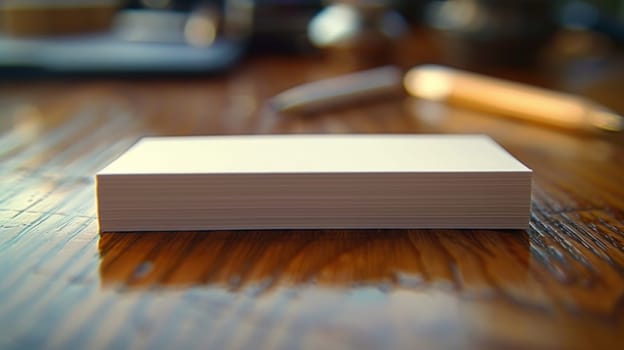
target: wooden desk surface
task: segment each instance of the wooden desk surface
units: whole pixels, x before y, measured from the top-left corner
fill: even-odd
[[[230,74],[215,78],[131,80],[113,79],[4,83],[0,87],[0,348],[32,349],[41,347],[66,349],[119,348],[181,349],[195,347],[222,349],[377,349],[500,348],[579,349],[618,348],[624,339],[624,138],[620,135],[587,137],[407,98],[391,99],[308,117],[283,117],[265,108],[264,100],[287,87],[333,74],[314,59],[267,57],[249,60]],[[96,222],[93,174],[143,135],[245,134],[250,133],[488,133],[534,171],[531,229],[524,231],[445,230],[207,232],[99,234]],[[623,80],[588,94],[611,101],[611,107],[623,112]]]

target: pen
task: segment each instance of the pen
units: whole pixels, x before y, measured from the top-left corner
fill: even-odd
[[[297,86],[274,96],[269,102],[271,106],[282,112],[306,112],[330,108],[340,105],[344,105],[382,96],[402,92],[401,81],[404,77],[400,68],[393,66],[385,66],[383,67],[321,80]]]
[[[283,112],[309,111],[322,106],[326,108],[339,104],[353,103],[373,96],[397,91],[403,89],[409,94],[416,97],[460,106],[498,115],[551,125],[567,129],[593,132],[601,130],[620,131],[624,129],[624,118],[592,101],[578,96],[472,73],[437,65],[423,65],[411,69],[403,76],[397,67],[389,66],[310,83],[288,90],[274,97],[270,102],[274,107]]]

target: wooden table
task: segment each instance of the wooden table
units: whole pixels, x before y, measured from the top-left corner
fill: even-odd
[[[56,348],[61,349],[125,348],[182,349],[195,347],[221,349],[429,349],[488,348],[591,349],[620,347],[624,338],[624,138],[620,135],[579,135],[404,97],[392,98],[310,116],[282,116],[265,107],[266,98],[294,85],[336,73],[316,58],[258,57],[249,60],[230,73],[217,77],[194,78],[114,79],[5,82],[0,88],[0,349]],[[243,232],[99,233],[95,215],[94,174],[143,135],[195,135],[251,133],[488,133],[534,171],[531,225],[527,231],[465,230],[263,231]],[[624,113],[624,78],[584,92]],[[572,86],[561,80],[518,72],[512,76]]]

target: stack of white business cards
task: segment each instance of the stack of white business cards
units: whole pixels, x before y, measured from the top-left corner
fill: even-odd
[[[145,138],[97,174],[97,195],[100,230],[105,232],[122,231],[201,230],[226,229],[372,228],[526,228],[529,221],[531,189],[531,171],[486,136],[418,135],[285,135],[281,136],[232,136]]]

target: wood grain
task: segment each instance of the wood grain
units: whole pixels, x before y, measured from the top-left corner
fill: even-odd
[[[293,85],[336,73],[310,58],[255,58],[227,76],[184,80],[131,80],[114,79],[4,83],[0,91],[0,348],[124,348],[305,349],[380,348],[425,349],[470,348],[607,349],[620,347],[624,337],[624,140],[621,135],[587,137],[406,98],[382,101],[312,116],[279,116],[264,105],[266,98]],[[524,231],[430,230],[186,232],[137,234],[97,233],[93,175],[141,136],[274,133],[488,133],[534,171],[531,229]]]

